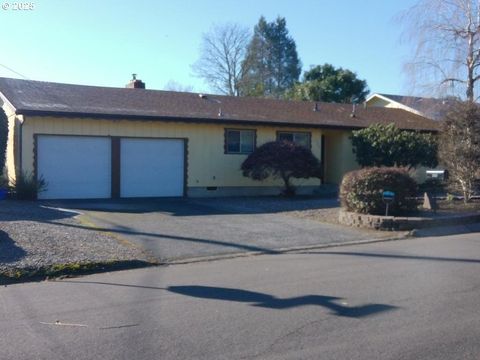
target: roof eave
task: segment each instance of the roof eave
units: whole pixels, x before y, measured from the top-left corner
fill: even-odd
[[[337,130],[357,130],[365,128],[365,125],[359,125],[323,124],[301,123],[288,123],[280,121],[245,120],[239,119],[217,118],[219,119],[196,117],[174,116],[163,116],[123,114],[94,113],[78,112],[68,112],[43,110],[17,109],[16,115],[37,116],[66,117],[75,118],[84,117],[98,119],[120,120],[153,121],[165,121],[172,122],[176,121],[194,123],[226,124],[275,126],[279,127],[300,128],[313,128]],[[406,129],[426,132],[439,132],[435,129],[422,129]]]

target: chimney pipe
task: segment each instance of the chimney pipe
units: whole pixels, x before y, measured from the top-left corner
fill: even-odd
[[[127,83],[126,88],[139,89],[145,89],[145,83],[139,79],[137,79],[137,74],[132,74],[132,78],[128,84]]]
[[[354,118],[355,116],[356,118],[356,105],[355,103],[351,104],[353,105],[352,108],[352,114],[351,112],[350,117]]]

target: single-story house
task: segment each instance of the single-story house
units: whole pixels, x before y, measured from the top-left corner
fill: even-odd
[[[47,181],[47,190],[39,194],[39,199],[108,198],[182,196],[196,197],[207,196],[278,194],[283,183],[271,179],[259,182],[244,177],[240,170],[241,164],[256,147],[266,142],[278,139],[287,139],[307,146],[321,160],[324,172],[324,179],[301,179],[294,182],[300,194],[316,192],[323,183],[339,183],[344,173],[357,167],[349,138],[352,130],[364,128],[373,123],[394,123],[403,130],[436,131],[438,125],[429,119],[401,109],[355,106],[344,104],[323,103],[198,94],[167,91],[146,90],[143,81],[134,79],[124,88],[86,86],[5,78],[0,78],[0,104],[8,115],[9,129],[6,169],[9,177],[13,179],[21,173],[30,173]]]
[[[398,108],[435,120],[442,120],[455,100],[451,98],[443,98],[445,99],[397,95],[374,93],[367,98],[365,102],[367,107],[377,107]]]

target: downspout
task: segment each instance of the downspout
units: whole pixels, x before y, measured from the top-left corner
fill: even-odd
[[[19,115],[17,119],[18,121],[18,149],[14,149],[14,156],[16,150],[18,151],[18,164],[16,176],[20,176],[23,172],[23,124],[25,120],[24,116],[23,115]]]

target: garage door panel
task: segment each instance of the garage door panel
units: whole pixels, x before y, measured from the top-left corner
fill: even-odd
[[[100,137],[56,136],[42,135],[37,137],[37,173],[47,181],[47,190],[39,194],[39,199],[99,198],[109,198],[111,194],[111,143],[109,138]]]
[[[184,191],[184,141],[180,139],[121,139],[121,164],[120,189],[121,197],[152,197],[175,196],[182,196]]]

